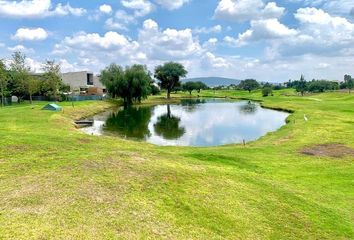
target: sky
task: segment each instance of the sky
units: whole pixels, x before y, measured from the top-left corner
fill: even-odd
[[[10,60],[14,51],[22,51],[27,57],[27,61],[33,72],[40,72],[44,60],[54,60],[61,64],[62,72],[86,70],[98,73],[112,62],[124,66],[135,64],[145,64],[152,72],[156,66],[168,61],[176,61],[184,64],[189,73],[188,77],[206,77],[215,76],[239,79],[254,78],[260,81],[283,82],[292,79],[299,79],[302,73],[308,80],[315,79],[342,80],[345,74],[354,75],[354,0],[170,0],[20,0],[14,1],[0,0],[0,59]]]

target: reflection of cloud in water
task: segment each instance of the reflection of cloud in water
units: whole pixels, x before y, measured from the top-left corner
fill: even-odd
[[[192,112],[190,105],[170,105],[171,115],[180,119],[179,123],[172,126],[178,129],[185,129],[184,133],[175,135],[177,139],[166,139],[162,133],[156,134],[156,123],[161,120],[161,116],[167,115],[167,105],[160,105],[152,107],[151,118],[148,124],[148,129],[151,134],[144,137],[148,142],[159,145],[199,146],[211,146],[228,144],[233,143],[240,143],[244,140],[249,141],[255,140],[269,132],[276,130],[285,124],[285,120],[288,115],[288,113],[261,108],[258,104],[253,104],[254,109],[250,108],[247,101],[235,102],[226,102],[222,100],[207,100],[207,103],[195,105]],[[102,133],[103,125],[108,116],[103,114],[95,117],[95,125],[85,130],[89,134],[93,133],[99,135]],[[173,137],[173,134],[168,135]]]
[[[183,136],[178,139],[172,140],[167,140],[154,134],[146,141],[160,145],[172,145],[195,146],[208,146],[235,143],[240,143],[244,140],[249,141],[255,140],[269,132],[274,131],[283,125],[288,114],[287,113],[264,109],[257,105],[255,111],[245,113],[239,110],[248,102],[219,102],[200,105],[196,111],[190,112],[185,111],[180,105],[171,105],[171,113],[175,116],[181,119],[180,125],[185,128],[186,132]],[[159,116],[166,113],[166,106],[156,106],[149,126],[150,131],[154,132],[153,126]]]

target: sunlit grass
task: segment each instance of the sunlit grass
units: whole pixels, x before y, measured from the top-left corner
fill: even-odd
[[[305,147],[325,143],[338,143],[354,148],[354,96],[346,93],[330,93],[310,95],[302,97],[298,96],[291,90],[275,91],[273,97],[262,98],[260,90],[252,93],[240,91],[203,91],[192,96],[246,98],[262,101],[262,106],[287,109],[296,111],[288,118],[289,123],[281,129],[245,146],[233,145],[209,148],[175,147],[162,147],[110,137],[96,137],[83,134],[73,124],[73,120],[94,114],[113,105],[107,102],[81,102],[72,107],[71,103],[60,103],[64,108],[64,112],[55,113],[40,110],[45,103],[36,102],[33,106],[22,104],[0,109],[0,239],[144,239],[148,238],[181,239],[354,239],[354,157],[334,158],[302,155],[300,151]],[[155,96],[143,103],[148,104],[166,101],[164,96]],[[174,94],[172,102],[190,94]],[[309,121],[304,121],[305,114]]]

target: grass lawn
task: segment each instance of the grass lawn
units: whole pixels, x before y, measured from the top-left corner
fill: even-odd
[[[110,137],[98,137],[85,135],[74,127],[72,120],[93,114],[111,106],[108,102],[78,102],[73,109],[70,102],[62,104],[64,112],[58,113],[40,110],[44,103],[37,103],[32,106],[24,104],[0,109],[0,239],[354,239],[354,156],[345,156],[341,158],[305,155],[300,153],[303,148],[326,143],[338,143],[354,149],[354,94],[342,93],[326,93],[300,97],[287,90],[275,92],[275,96],[262,98],[260,92],[251,93],[236,91],[207,91],[199,94],[205,96],[244,98],[263,100],[263,106],[288,109],[296,111],[289,118],[289,123],[281,129],[245,146],[236,145],[208,148],[176,147],[162,147]],[[163,100],[156,97],[146,101],[150,103]],[[304,121],[304,113],[309,120]]]

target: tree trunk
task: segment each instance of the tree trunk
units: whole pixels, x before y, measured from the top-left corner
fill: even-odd
[[[30,94],[30,103],[32,106],[32,94]]]
[[[1,90],[1,107],[4,107],[4,92],[2,87]]]
[[[169,88],[167,91],[167,98],[170,99],[171,90]]]

